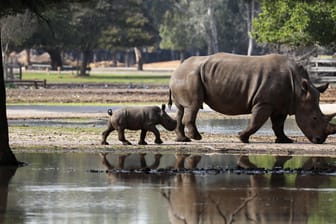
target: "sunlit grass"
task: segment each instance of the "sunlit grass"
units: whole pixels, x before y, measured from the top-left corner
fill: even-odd
[[[132,83],[153,84],[164,85],[169,83],[170,73],[166,72],[141,72],[119,73],[109,73],[99,74],[93,73],[88,76],[78,76],[74,73],[69,72],[63,73],[34,72],[23,72],[22,79],[25,80],[45,80],[49,83],[106,83],[127,84]]]

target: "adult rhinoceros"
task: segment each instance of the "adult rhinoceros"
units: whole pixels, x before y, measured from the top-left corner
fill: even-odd
[[[201,137],[196,127],[195,122],[198,111],[204,102],[215,111],[229,115],[251,114],[249,125],[245,130],[239,133],[240,140],[245,143],[249,143],[249,137],[253,134],[270,118],[277,143],[289,143],[294,142],[284,134],[284,123],[287,116],[294,114],[297,124],[307,138],[314,143],[323,143],[328,135],[336,133],[336,126],[329,123],[334,115],[324,115],[319,108],[319,102],[320,92],[324,92],[328,88],[328,84],[316,88],[310,80],[305,69],[286,56],[273,54],[264,56],[244,56],[222,53],[208,56],[195,56],[184,61],[171,76],[170,82],[169,105],[172,106],[172,96],[177,108],[177,114],[176,141],[190,141],[189,137],[200,141]],[[189,129],[187,138],[184,132],[185,126]]]

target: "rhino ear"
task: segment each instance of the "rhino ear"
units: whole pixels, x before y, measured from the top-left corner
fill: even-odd
[[[305,79],[303,79],[301,83],[301,88],[304,93],[307,93],[308,91],[309,85],[307,80]]]
[[[316,87],[320,93],[321,93],[325,92],[329,85],[329,83],[326,83],[320,86]]]
[[[166,105],[164,104],[163,103],[161,107],[162,111],[166,111],[165,110]]]

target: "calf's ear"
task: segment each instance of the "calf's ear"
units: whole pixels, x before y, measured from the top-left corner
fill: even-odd
[[[305,79],[304,78],[301,82],[301,88],[304,93],[307,93],[308,91],[309,85],[307,80]]]
[[[320,93],[321,93],[325,92],[329,85],[329,83],[326,83],[320,86],[316,87]]]
[[[165,106],[166,108],[165,104],[162,104],[161,108],[163,112],[164,110],[165,112]]]

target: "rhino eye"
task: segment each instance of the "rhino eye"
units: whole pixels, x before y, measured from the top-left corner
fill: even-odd
[[[313,116],[313,120],[317,120],[317,117],[315,116]]]

